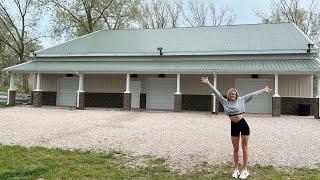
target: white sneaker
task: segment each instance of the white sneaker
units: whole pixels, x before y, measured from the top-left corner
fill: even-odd
[[[233,178],[238,178],[238,177],[240,174],[239,170],[238,169],[234,170],[234,171],[232,175]]]
[[[242,170],[239,177],[241,179],[245,179],[249,176],[249,172],[246,170]]]

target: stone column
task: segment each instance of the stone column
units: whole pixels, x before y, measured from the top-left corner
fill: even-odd
[[[37,76],[36,80],[37,78],[36,84],[36,88],[33,93],[33,106],[36,107],[41,107],[42,105],[42,91],[40,87],[41,87],[41,74],[39,73],[38,72],[36,76]]]
[[[272,98],[272,116],[275,117],[280,117],[281,113],[281,98],[279,94],[278,93],[278,74],[275,74],[275,81],[274,96]]]
[[[219,103],[217,102],[216,97],[213,92],[211,95],[211,98],[212,96],[211,101],[212,101],[211,112],[214,114],[218,114]],[[218,75],[214,74],[213,87],[214,85],[217,89],[217,76]]]
[[[128,72],[126,80],[126,90],[123,95],[123,110],[127,110],[130,111],[131,109],[131,105],[132,95],[130,91],[130,75]]]
[[[10,81],[10,86],[8,90],[7,99],[7,105],[9,106],[13,106],[15,105],[16,93],[16,89],[14,83],[15,79],[14,74],[11,74]]]
[[[181,112],[182,110],[182,95],[180,91],[180,82],[181,78],[180,74],[177,74],[177,90],[175,94],[174,95],[174,112]]]
[[[79,87],[77,93],[77,101],[76,108],[82,110],[84,109],[85,93],[83,86],[84,82],[84,76],[83,74],[79,74]]]

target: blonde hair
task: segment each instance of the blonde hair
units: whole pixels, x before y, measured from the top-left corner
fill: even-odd
[[[238,99],[239,95],[238,91],[234,88],[230,88],[227,92],[227,100],[230,101],[229,97],[231,93],[231,92],[235,92],[236,94],[236,101]]]

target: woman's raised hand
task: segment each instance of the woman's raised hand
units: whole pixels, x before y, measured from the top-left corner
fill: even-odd
[[[209,82],[208,77],[201,77],[201,82],[208,84],[210,84],[210,80]]]
[[[263,92],[269,93],[273,90],[270,88],[269,88],[268,84],[263,90]]]

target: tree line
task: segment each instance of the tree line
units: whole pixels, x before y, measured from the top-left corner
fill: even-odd
[[[93,32],[102,29],[110,30],[136,28],[165,28],[232,25],[236,22],[236,15],[235,10],[226,5],[223,7],[217,7],[214,0],[189,0],[185,1],[181,0],[0,0],[0,68],[26,62],[30,53],[42,48],[41,43],[41,38],[60,40],[67,40]],[[297,24],[300,29],[316,42],[320,42],[320,18],[319,3],[315,0],[311,0],[310,6],[306,7],[301,0],[273,0],[271,9],[268,13],[255,11],[256,16],[260,17],[262,23],[272,23],[293,22]],[[22,74],[19,78],[18,85],[24,90],[28,91],[28,74]],[[8,84],[8,77],[0,71],[0,87]]]

